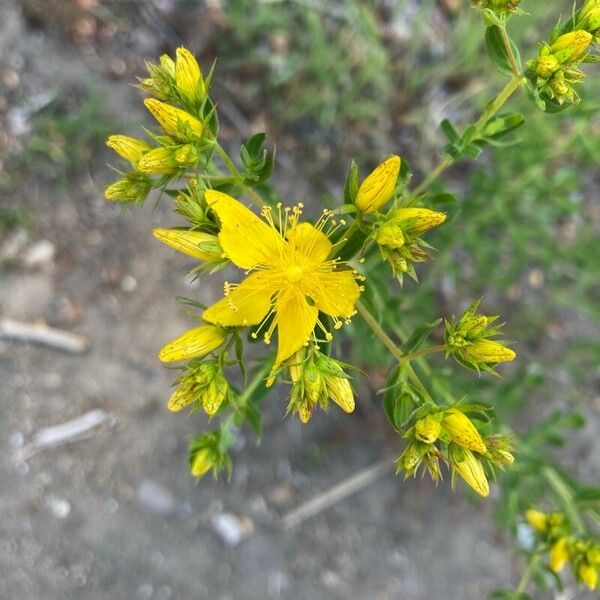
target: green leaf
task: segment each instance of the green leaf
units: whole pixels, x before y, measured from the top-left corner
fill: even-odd
[[[444,119],[441,123],[440,126],[443,132],[452,144],[456,142],[460,139],[460,135],[453,125],[448,119]]]
[[[409,354],[417,350],[423,344],[430,334],[443,320],[438,318],[435,322],[427,323],[415,329],[404,344],[403,349],[406,354]]]
[[[489,121],[485,126],[483,132],[483,137],[486,138],[496,139],[501,137],[523,125],[525,122],[523,115],[519,113],[509,113],[505,114],[499,115]]]
[[[485,38],[486,49],[491,60],[501,71],[507,74],[512,74],[512,72],[505,47],[501,29],[496,25],[492,25],[486,29]],[[520,65],[520,54],[517,47],[511,40],[510,42],[517,65]]]
[[[359,181],[359,174],[358,165],[353,160],[349,169],[344,188],[343,195],[345,204],[353,204],[357,194],[359,186],[358,179]]]

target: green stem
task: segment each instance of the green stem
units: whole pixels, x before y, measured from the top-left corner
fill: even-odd
[[[406,362],[410,361],[432,354],[445,351],[446,347],[445,343],[440,345],[437,345],[429,347],[413,353],[405,355],[403,358],[403,362],[406,361]]]
[[[358,301],[356,305],[358,312],[366,323],[399,363],[404,363],[406,356],[393,340],[387,334],[379,324],[370,311],[366,308],[362,302]],[[427,402],[434,404],[433,399],[421,381],[411,365],[407,361],[404,365],[413,384]]]
[[[532,554],[522,575],[517,587],[515,591],[515,595],[519,595],[524,593],[530,580],[532,574],[537,562],[539,558],[537,554],[538,549],[534,554]]]
[[[505,25],[500,28],[501,34],[507,56],[512,72],[515,77],[522,77],[513,50],[509,35]]]
[[[571,523],[578,534],[585,534],[585,527],[578,513],[574,500],[572,492],[567,485],[554,468],[548,466],[543,468],[542,474],[552,487],[559,498],[568,517]]]
[[[265,378],[272,368],[270,364],[267,361],[257,372],[252,379],[249,384],[239,396],[240,403],[246,403],[247,401],[252,395],[259,385]]]
[[[475,133],[473,137],[475,139],[482,133],[483,129],[487,123],[498,111],[512,95],[525,81],[524,77],[517,71],[503,89],[499,93],[494,100],[487,105],[479,119],[475,124]],[[455,162],[451,157],[446,156],[414,190],[412,195],[416,196],[426,191],[437,178],[449,167]],[[510,52],[512,55],[512,48]]]
[[[214,147],[216,152],[223,162],[234,178],[237,185],[242,188],[244,192],[258,208],[264,207],[265,203],[264,199],[250,186],[246,184],[242,175],[223,147],[215,140]]]

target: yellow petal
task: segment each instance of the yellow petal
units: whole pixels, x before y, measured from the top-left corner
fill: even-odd
[[[170,247],[184,254],[200,260],[214,261],[221,257],[222,251],[219,246],[216,236],[203,232],[184,229],[171,228],[171,229],[156,228],[152,232],[155,238]]]
[[[356,206],[364,213],[370,213],[379,209],[391,199],[398,177],[401,161],[400,157],[396,155],[392,155],[372,171],[365,179],[360,186],[355,201]]]
[[[241,326],[252,325],[260,323],[268,313],[271,306],[271,297],[276,290],[274,279],[264,272],[257,272],[251,274],[238,285],[231,289],[226,297],[209,307],[203,314],[203,319],[208,322],[228,326]]]
[[[209,448],[201,448],[195,455],[191,461],[190,470],[191,475],[199,478],[206,474],[212,467],[214,463],[213,454]]]
[[[159,354],[159,359],[163,362],[173,362],[181,360],[186,360],[205,356],[223,344],[226,338],[225,332],[219,327],[210,325],[197,327],[189,330],[163,347]]]
[[[338,271],[318,273],[306,281],[307,294],[313,299],[319,310],[333,317],[349,317],[353,315],[355,311],[355,306],[360,294],[360,288],[356,282],[353,272],[347,270],[343,271]]]
[[[171,148],[157,147],[144,154],[142,158],[139,160],[138,167],[142,172],[149,173],[173,173],[179,169]]]
[[[447,219],[444,213],[424,208],[418,208],[412,207],[410,208],[401,208],[394,211],[391,215],[390,222],[399,223],[409,221],[410,223],[406,229],[407,232],[414,235],[419,235],[441,224]]]
[[[318,315],[318,309],[308,304],[303,294],[299,293],[293,289],[282,291],[279,296],[276,306],[278,337],[278,349],[275,364],[279,364],[300,349],[308,339],[316,324]]]
[[[466,356],[476,362],[484,364],[490,363],[493,364],[512,361],[516,356],[514,351],[496,341],[484,339],[474,343],[474,344],[465,348],[465,352]]]
[[[111,135],[107,140],[106,145],[117,153],[123,158],[132,162],[137,163],[145,152],[151,150],[151,146],[142,140],[128,136],[122,135]]]
[[[326,235],[320,230],[314,227],[312,224],[306,222],[298,225],[291,230],[288,236],[288,242],[297,252],[304,261],[303,267],[310,264],[320,264],[326,261],[332,249],[332,244]]]
[[[579,566],[577,570],[577,574],[580,580],[587,585],[588,588],[592,591],[596,589],[598,580],[598,572],[596,567],[584,561]]]
[[[226,256],[240,268],[248,269],[261,265],[272,265],[281,255],[284,245],[284,240],[278,232],[263,221],[237,200],[226,194],[208,189],[205,193],[205,198],[210,207],[215,211],[221,223],[221,230],[219,234],[219,240]]]
[[[347,378],[333,376],[326,378],[327,391],[330,397],[341,409],[347,413],[352,413],[355,408],[355,404],[354,393],[350,383]]]
[[[525,512],[525,517],[528,522],[536,531],[543,534],[546,530],[548,522],[548,515],[540,511],[534,509],[530,509]]]
[[[463,413],[455,409],[449,409],[444,414],[442,421],[442,426],[454,442],[464,447],[482,454],[484,454],[487,450],[486,446],[480,434],[470,419]]]

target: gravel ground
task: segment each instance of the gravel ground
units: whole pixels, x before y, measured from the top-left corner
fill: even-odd
[[[186,474],[186,440],[201,427],[201,416],[170,415],[165,407],[173,374],[159,365],[155,355],[163,343],[190,325],[184,313],[176,308],[174,296],[191,293],[182,275],[188,263],[152,240],[150,227],[172,221],[167,204],[124,212],[102,200],[101,187],[111,178],[102,153],[62,192],[33,177],[23,182],[18,197],[0,201],[19,202],[36,213],[35,239],[22,242],[40,253],[37,260],[0,267],[0,315],[29,322],[41,320],[88,338],[91,347],[77,356],[23,343],[0,341],[0,482],[0,598],[8,600],[99,599],[324,599],[334,598],[428,600],[439,597],[454,600],[483,599],[489,590],[514,580],[507,546],[491,522],[491,505],[425,482],[405,482],[388,473],[355,495],[286,532],[281,525],[281,515],[398,449],[369,398],[363,410],[353,416],[317,415],[308,428],[282,416],[285,399],[273,398],[265,407],[265,435],[261,447],[242,438],[234,450],[235,469],[231,482],[204,480],[198,485]],[[13,2],[4,0],[0,9],[0,50],[23,57],[22,75],[31,86],[64,87],[89,76],[90,57],[74,52],[74,46],[27,28]],[[32,453],[36,432],[91,412],[103,421],[83,439]],[[96,72],[91,75],[110,108],[129,106],[133,122],[140,107],[136,93],[124,84]],[[218,291],[203,285],[191,291],[201,300],[213,299]]]

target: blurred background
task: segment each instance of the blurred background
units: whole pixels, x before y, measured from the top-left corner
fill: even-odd
[[[186,280],[187,261],[152,239],[150,228],[178,223],[166,201],[126,210],[103,200],[103,187],[114,179],[104,141],[109,133],[139,134],[139,123],[152,124],[132,83],[145,73],[144,62],[184,44],[197,54],[206,71],[217,60],[211,96],[218,102],[224,145],[234,151],[244,137],[263,129],[277,149],[275,182],[290,204],[338,198],[350,160],[358,160],[364,173],[393,151],[408,159],[417,181],[436,163],[443,140],[438,127],[443,117],[465,124],[503,84],[484,52],[479,14],[464,0],[147,0],[2,0],[0,7],[0,444],[0,599],[327,599],[482,599],[494,588],[514,586],[520,575],[516,516],[526,502],[546,494],[538,479],[507,478],[487,502],[477,500],[461,486],[452,494],[448,482],[404,481],[385,470],[355,495],[285,531],[281,516],[402,448],[383,415],[377,389],[383,385],[388,358],[366,346],[351,349],[368,373],[359,388],[359,410],[351,416],[316,414],[308,427],[283,416],[286,397],[274,395],[264,404],[265,432],[260,447],[244,432],[234,446],[232,481],[194,480],[187,475],[187,440],[205,426],[202,416],[169,415],[165,407],[174,373],[161,367],[156,357],[159,347],[191,325],[174,298],[183,294],[208,303],[221,291]],[[495,380],[453,370],[454,390],[491,403],[521,436],[532,436],[541,457],[556,457],[568,475],[595,486],[600,479],[599,303],[600,264],[598,260],[600,128],[597,81],[585,81],[581,106],[557,115],[542,115],[521,95],[509,106],[526,114],[519,147],[487,149],[477,162],[459,162],[444,180],[461,201],[448,208],[449,222],[427,238],[438,250],[435,260],[419,269],[420,284],[406,283],[395,299],[406,329],[462,310],[481,295],[486,314],[502,314],[520,359]],[[547,36],[565,2],[548,0],[542,9],[524,1],[532,16],[513,20],[524,56],[535,53],[540,36]],[[569,579],[564,593],[539,598],[586,598]],[[50,336],[43,323],[64,332]]]

